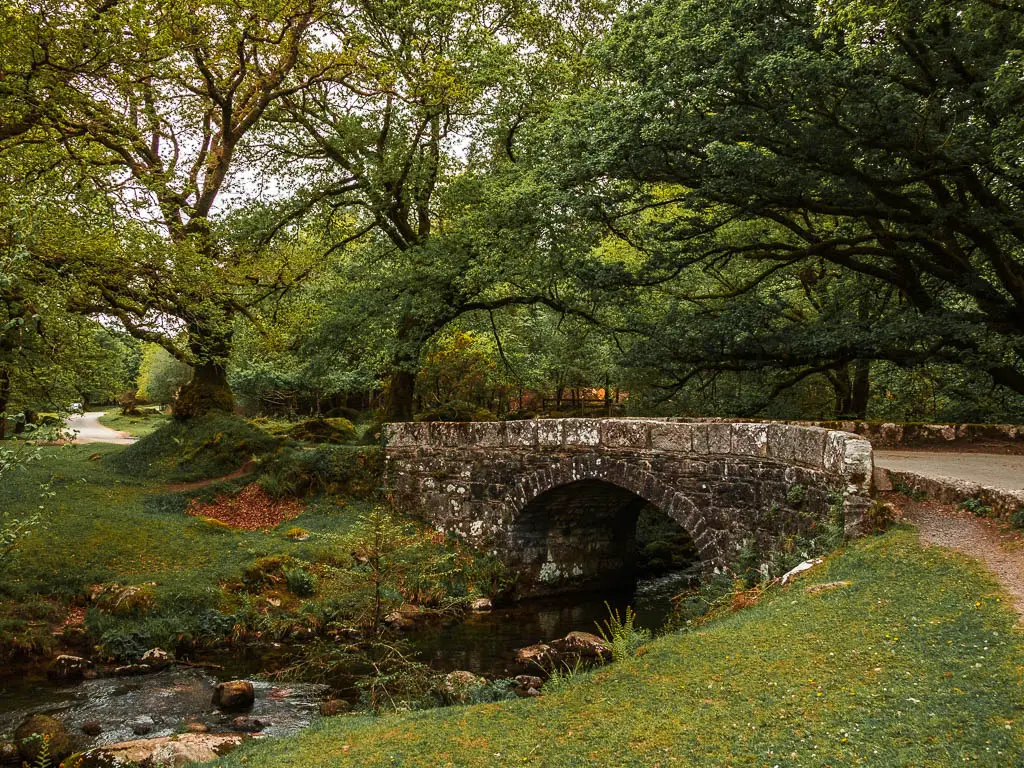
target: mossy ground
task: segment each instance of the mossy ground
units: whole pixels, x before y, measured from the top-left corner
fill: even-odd
[[[121,413],[119,409],[111,409],[99,418],[99,423],[111,429],[126,432],[132,436],[140,438],[148,436],[166,424],[171,419],[168,415],[156,413],[145,413],[145,415],[126,415]]]
[[[998,767],[1021,766],[1024,746],[1024,642],[1004,593],[974,562],[944,550],[921,548],[913,531],[905,528],[849,545],[819,569],[753,607],[713,621],[687,633],[667,635],[651,643],[643,656],[584,675],[538,700],[417,712],[380,718],[356,716],[321,721],[316,727],[288,739],[254,742],[213,764],[225,768],[314,768],[318,766],[696,766],[895,766],[920,768],[968,764]],[[851,586],[809,595],[807,585],[846,580]]]

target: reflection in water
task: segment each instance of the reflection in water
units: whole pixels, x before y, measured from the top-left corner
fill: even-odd
[[[671,598],[691,585],[693,576],[682,571],[655,578],[642,580],[633,588],[612,593],[578,593],[556,597],[526,601],[485,614],[474,615],[453,626],[428,628],[418,631],[411,638],[414,647],[419,651],[421,660],[441,671],[460,669],[493,676],[513,675],[522,672],[513,659],[518,648],[559,638],[574,630],[596,632],[596,623],[608,617],[606,602],[614,609],[624,610],[628,604],[637,612],[637,626],[654,630],[662,627],[672,611]]]

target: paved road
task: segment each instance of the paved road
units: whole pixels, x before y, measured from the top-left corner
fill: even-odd
[[[983,486],[1008,490],[1024,490],[1024,456],[1014,455],[917,451],[898,451],[876,450],[874,454],[875,465],[889,470],[910,472],[930,478],[955,478]]]
[[[124,445],[132,444],[136,439],[125,432],[113,430],[99,423],[98,419],[106,412],[89,412],[68,417],[67,426],[69,431],[78,432],[73,441],[76,444],[101,443],[110,443]]]

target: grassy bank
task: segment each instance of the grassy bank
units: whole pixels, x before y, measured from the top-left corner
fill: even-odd
[[[0,487],[0,507],[9,518],[38,515],[40,522],[0,573],[0,667],[44,657],[68,645],[92,656],[96,645],[102,656],[128,662],[155,645],[179,653],[226,641],[267,643],[320,634],[341,622],[357,624],[368,600],[365,549],[376,533],[368,528],[375,505],[375,449],[350,447],[278,447],[277,440],[260,438],[252,426],[201,424],[189,441],[176,426],[127,448],[98,444],[42,448],[44,457],[23,471],[6,475]],[[451,606],[474,589],[462,571],[457,577],[446,573],[432,583],[410,565],[409,580],[416,576],[416,590],[406,589],[399,574],[393,576],[385,610],[437,600]],[[394,558],[458,558],[470,572],[477,559],[450,549],[445,541],[397,519],[389,528],[407,550],[389,554]],[[253,457],[246,449],[257,443],[270,451],[251,464],[252,474],[209,485],[168,482],[219,476]],[[219,513],[245,520],[281,504],[291,510],[288,520],[269,514],[272,524],[250,531],[216,520]],[[263,490],[295,486],[309,472],[320,473],[303,487],[307,493],[299,500]],[[233,494],[248,486],[242,498]]]
[[[141,438],[150,435],[166,423],[170,419],[169,415],[148,412],[143,415],[126,415],[121,413],[119,409],[113,408],[98,419],[99,423],[111,429],[124,432],[136,437]]]
[[[316,766],[655,766],[949,766],[953,765],[1018,766],[1024,749],[1024,644],[1003,592],[973,562],[941,550],[920,548],[912,531],[903,529],[852,544],[815,572],[756,606],[717,620],[692,632],[659,638],[637,659],[605,667],[537,700],[409,713],[376,719],[364,715],[328,720],[297,736],[276,741],[257,741],[213,764],[225,768],[312,768]],[[810,594],[808,585],[846,580],[851,585]]]

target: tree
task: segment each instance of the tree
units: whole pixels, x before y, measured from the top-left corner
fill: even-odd
[[[321,11],[314,0],[273,3],[260,0],[195,0],[156,6],[144,0],[126,2],[17,4],[16,10],[32,44],[19,46],[16,67],[32,85],[21,90],[18,112],[32,117],[12,141],[56,143],[64,161],[101,193],[118,237],[101,260],[79,261],[72,252],[51,257],[95,289],[89,309],[114,315],[134,337],[163,346],[170,354],[194,367],[195,373],[175,411],[180,417],[233,406],[226,368],[236,319],[283,291],[309,267],[268,256],[232,233],[222,212],[232,206],[231,192],[244,182],[237,167],[248,136],[272,104],[303,89],[337,64],[330,50],[312,51],[313,32]],[[247,171],[256,172],[250,154]]]
[[[1024,393],[1024,218],[1019,143],[1024,95],[1018,51],[1024,15],[1013,7],[979,1],[957,6],[900,0],[878,6],[861,3],[711,2],[654,0],[619,19],[603,51],[608,86],[576,104],[559,128],[557,154],[564,163],[563,183],[578,193],[579,206],[644,256],[641,266],[620,270],[617,284],[639,287],[675,283],[680,301],[701,299],[699,275],[734,263],[743,277],[720,295],[721,300],[769,287],[782,270],[817,270],[822,262],[856,276],[863,290],[894,295],[913,312],[893,312],[894,325],[864,334],[856,321],[844,341],[846,358],[885,360],[905,367],[938,361],[979,368],[1000,385]],[[785,366],[784,345],[759,356]]]
[[[529,122],[545,114],[556,87],[580,85],[582,48],[599,29],[605,3],[554,4],[546,15],[539,4],[517,0],[459,0],[400,2],[381,0],[363,3],[331,18],[331,28],[359,65],[343,78],[327,79],[284,100],[274,114],[274,134],[285,133],[276,146],[286,162],[312,180],[292,204],[293,217],[317,211],[331,253],[348,249],[356,290],[340,301],[375,305],[392,327],[384,417],[392,421],[412,418],[416,376],[425,345],[441,328],[468,312],[494,310],[511,304],[556,301],[544,287],[552,279],[539,258],[530,263],[527,256],[539,254],[535,231],[496,229],[484,221],[494,210],[477,215],[498,187],[487,183],[492,170],[517,160],[515,145]],[[514,286],[515,265],[528,264],[532,278]],[[511,241],[524,244],[523,253],[510,252]],[[357,316],[342,308],[338,316]]]

